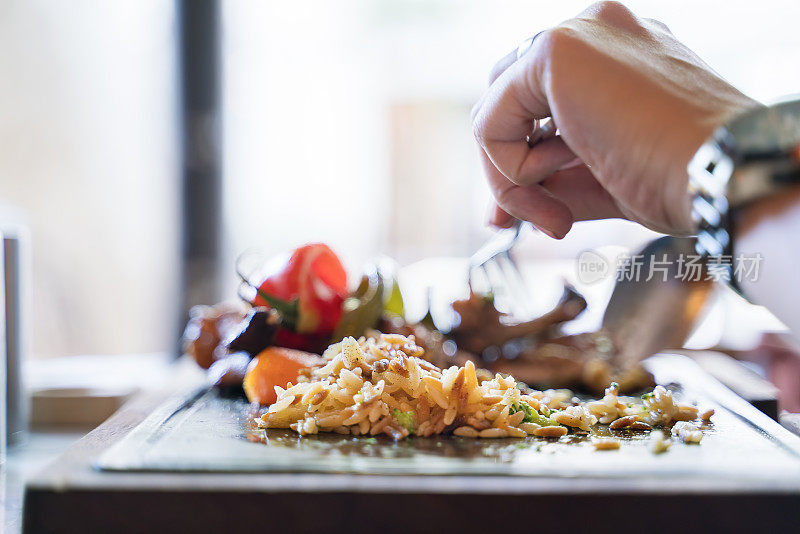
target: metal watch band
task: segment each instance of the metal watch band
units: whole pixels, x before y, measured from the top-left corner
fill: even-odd
[[[735,271],[733,249],[735,213],[753,203],[800,184],[800,97],[765,107],[757,106],[737,117],[716,131],[708,141],[701,146],[687,166],[692,216],[697,229],[696,250],[717,273],[725,271],[732,287],[739,292],[738,279],[732,276]]]
[[[724,148],[727,131],[721,128],[697,151],[687,167],[689,179],[688,185],[691,202],[691,214],[697,229],[695,250],[707,262],[717,261],[716,269],[729,271],[724,278],[738,291],[733,272],[733,240],[731,212],[726,193],[734,170],[734,160]],[[729,261],[720,261],[725,257]]]

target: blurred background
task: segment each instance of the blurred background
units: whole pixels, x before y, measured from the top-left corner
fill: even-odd
[[[272,255],[311,241],[327,241],[354,272],[375,256],[390,256],[419,280],[431,274],[425,257],[466,258],[491,235],[484,223],[491,196],[481,174],[470,122],[470,109],[483,92],[492,65],[528,37],[582,11],[589,0],[306,0],[299,2],[268,0],[0,0],[0,231],[3,235],[5,307],[0,306],[0,339],[0,394],[6,409],[0,411],[0,522],[9,533],[20,530],[23,480],[104,419],[137,391],[167,384],[189,306],[236,298],[235,259],[252,247]],[[638,15],[663,20],[676,35],[739,89],[764,102],[800,91],[800,5],[796,0],[627,2]],[[708,348],[727,336],[726,351],[734,355],[736,347],[760,348],[744,357],[772,384],[747,376],[737,393],[771,405],[800,413],[799,359],[782,338],[759,335],[781,326],[766,312],[726,293],[706,319],[695,347]],[[515,252],[529,268],[528,284],[541,312],[557,299],[579,253],[589,248],[634,249],[654,235],[620,220],[578,224],[563,242],[529,233]],[[588,311],[569,326],[576,332],[599,320],[611,286],[580,287],[590,302]],[[465,291],[463,263],[440,261],[434,287],[445,281]],[[20,446],[4,460],[4,440]]]
[[[190,21],[195,32],[188,38],[180,3],[150,0],[86,1],[4,0],[0,6],[0,219],[29,228],[32,350],[34,358],[79,354],[111,354],[173,351],[180,327],[182,305],[235,296],[234,260],[241,251],[254,247],[275,253],[308,241],[326,241],[354,268],[375,255],[390,255],[403,266],[427,256],[467,256],[489,235],[483,224],[490,194],[482,179],[472,138],[469,111],[482,92],[491,66],[523,39],[583,10],[586,1],[495,0],[361,1],[221,1],[206,19]],[[630,0],[626,3],[641,16],[658,18],[721,74],[745,92],[764,102],[800,90],[800,34],[796,28],[800,7],[795,1],[727,2],[650,2]],[[520,252],[524,257],[573,259],[582,249],[611,244],[636,247],[650,234],[620,221],[580,224],[563,243],[530,234]],[[192,186],[198,175],[207,186]]]

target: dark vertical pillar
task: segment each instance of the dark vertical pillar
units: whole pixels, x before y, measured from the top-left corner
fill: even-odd
[[[185,322],[189,308],[197,304],[211,304],[220,299],[219,263],[221,242],[221,142],[220,83],[220,4],[218,0],[178,0],[181,103],[180,123],[182,139],[183,170],[182,181],[182,290],[181,327]]]

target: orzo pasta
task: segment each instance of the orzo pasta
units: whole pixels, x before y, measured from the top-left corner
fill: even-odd
[[[277,399],[257,421],[262,428],[289,428],[302,435],[324,432],[357,435],[385,434],[395,439],[402,439],[410,435],[425,436],[447,433],[466,438],[523,438],[529,435],[556,439],[568,433],[570,428],[586,432],[600,422],[624,430],[638,429],[635,422],[646,428],[697,417],[697,408],[676,404],[668,390],[659,387],[645,398],[644,404],[625,404],[619,399],[617,385],[611,384],[602,400],[580,404],[567,390],[537,391],[519,387],[514,377],[497,374],[489,377],[468,360],[464,366],[441,369],[424,359],[424,350],[416,344],[414,336],[377,333],[357,340],[351,337],[329,347],[323,355],[324,363],[304,372],[285,388],[275,387]],[[603,442],[597,447],[608,448],[619,446],[617,441]]]

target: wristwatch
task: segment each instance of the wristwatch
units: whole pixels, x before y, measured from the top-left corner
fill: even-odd
[[[697,228],[695,250],[709,262],[716,262],[718,269],[728,270],[725,278],[735,290],[739,290],[734,272],[733,239],[737,211],[758,201],[777,194],[790,186],[800,184],[800,97],[767,107],[756,108],[741,115],[716,130],[709,140],[700,147],[688,164],[689,186],[692,216]]]

